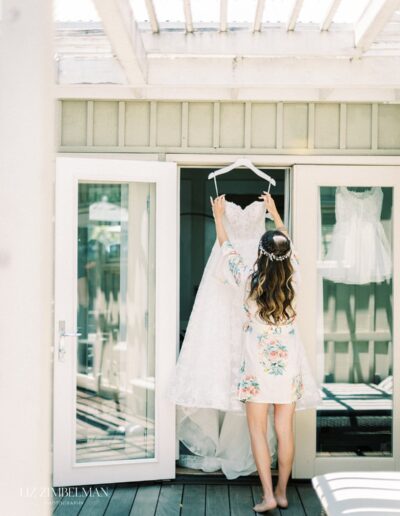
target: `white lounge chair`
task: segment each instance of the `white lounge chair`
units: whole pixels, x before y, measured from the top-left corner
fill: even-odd
[[[313,477],[312,484],[319,498],[325,513],[329,516],[371,516],[400,515],[400,472],[381,471],[369,472],[350,471],[346,472],[330,473]]]

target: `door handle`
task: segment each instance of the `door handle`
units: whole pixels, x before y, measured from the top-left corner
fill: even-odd
[[[58,360],[63,363],[66,352],[66,349],[64,343],[64,338],[68,337],[72,337],[74,338],[78,337],[82,335],[82,333],[76,331],[74,332],[66,332],[65,329],[65,321],[59,321],[59,329],[58,350]]]

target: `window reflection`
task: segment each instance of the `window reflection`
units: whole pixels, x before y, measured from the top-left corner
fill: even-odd
[[[154,366],[154,238],[155,234],[153,217],[155,193],[154,185],[146,183],[114,184],[80,183],[79,187],[77,269],[77,313],[79,336],[77,351],[77,368],[76,457],[78,462],[150,458],[154,457],[154,407],[155,389]]]
[[[392,348],[392,188],[368,187],[320,187],[320,236],[319,291],[318,372],[323,385],[323,401],[317,412],[317,453],[338,454],[372,456],[392,455],[392,393],[393,389]]]

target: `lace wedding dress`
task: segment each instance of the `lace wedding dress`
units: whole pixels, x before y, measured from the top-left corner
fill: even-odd
[[[352,191],[345,187],[338,187],[336,191],[335,200],[336,223],[333,230],[330,245],[324,260],[324,267],[322,271],[322,277],[331,281],[348,284],[367,284],[373,282],[381,282],[390,279],[392,274],[392,265],[390,245],[380,219],[383,200],[383,193],[381,187],[376,187],[360,192]]]
[[[215,276],[221,251],[217,240],[206,264],[189,321],[180,354],[170,386],[168,395],[177,405],[177,428],[178,438],[194,455],[181,456],[179,464],[209,472],[221,469],[228,479],[255,472],[256,468],[251,452],[250,441],[243,404],[236,399],[236,386],[240,370],[243,311],[243,290],[229,288]],[[255,263],[260,236],[265,232],[265,207],[263,201],[255,201],[244,208],[230,201],[225,201],[224,224],[229,238],[249,267]],[[275,437],[272,426],[272,410],[271,406],[268,440],[273,461],[275,457]]]

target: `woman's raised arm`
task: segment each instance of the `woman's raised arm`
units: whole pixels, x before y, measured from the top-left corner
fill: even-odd
[[[210,198],[214,217],[217,236],[221,249],[221,254],[214,275],[223,282],[235,286],[243,286],[251,271],[251,268],[244,264],[242,257],[231,243],[226,232],[223,221],[223,216],[225,209],[225,200],[223,195],[214,199]]]
[[[222,245],[228,238],[223,222],[223,216],[225,209],[225,201],[224,194],[220,196],[215,198],[214,200],[210,197],[211,204],[214,218],[217,236],[220,245]]]
[[[274,221],[277,230],[278,230],[285,234],[289,239],[289,235],[287,229],[284,224],[276,207],[275,202],[270,193],[264,191],[260,198],[264,200],[265,207],[272,217]]]

